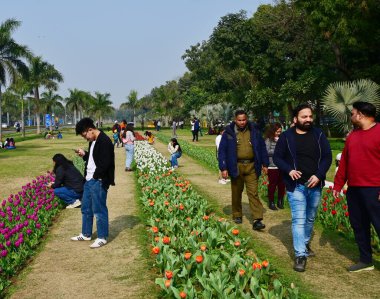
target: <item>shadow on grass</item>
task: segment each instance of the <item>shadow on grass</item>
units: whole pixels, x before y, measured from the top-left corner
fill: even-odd
[[[243,216],[245,216],[252,225],[253,222],[253,217],[251,212],[250,207],[248,203],[243,202],[242,205],[242,212]],[[231,220],[232,218],[232,205],[227,205],[223,207],[223,213],[227,215],[231,216]],[[265,206],[263,212],[265,213]],[[265,216],[264,218],[264,223],[265,221]]]
[[[354,263],[359,262],[359,251],[355,240],[346,238],[339,233],[325,229],[321,233],[320,244],[322,246],[328,244],[340,255],[344,256],[349,259]],[[380,269],[380,259],[373,254],[373,262],[376,269]],[[349,265],[343,265],[346,266],[351,266]]]
[[[288,255],[292,258],[294,257],[294,252],[292,239],[291,224],[291,220],[283,220],[281,224],[276,225],[272,227],[268,230],[268,233],[272,235],[282,242],[284,246],[287,250],[288,251]]]
[[[119,216],[112,221],[110,223],[110,232],[109,241],[111,241],[117,237],[120,233],[126,229],[132,229],[141,222],[139,218],[139,217],[132,215],[121,215],[123,216]]]

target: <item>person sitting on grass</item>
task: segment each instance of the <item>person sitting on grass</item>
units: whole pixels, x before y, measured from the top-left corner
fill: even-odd
[[[146,136],[146,140],[148,141],[148,144],[153,145],[154,143],[154,136],[150,131],[146,131],[144,135]]]
[[[62,133],[59,131],[57,135],[58,140],[59,139],[62,139],[63,137]]]
[[[55,175],[55,181],[48,184],[47,186],[54,189],[54,194],[66,204],[67,204],[66,208],[76,208],[81,206],[81,200],[83,192],[84,178],[77,168],[73,164],[73,162],[69,160],[62,154],[58,153],[53,156],[53,164],[54,162],[53,172]]]
[[[173,168],[178,168],[178,163],[177,159],[181,157],[182,153],[181,147],[180,146],[176,138],[172,138],[169,144],[168,145],[168,151],[170,152],[171,156],[170,161],[172,169]]]
[[[6,145],[4,146],[5,148],[10,150],[15,149],[16,149],[15,142],[13,138],[11,137],[12,138],[7,138],[6,141]]]

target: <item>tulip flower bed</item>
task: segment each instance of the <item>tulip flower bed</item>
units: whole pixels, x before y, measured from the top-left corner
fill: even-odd
[[[142,190],[141,202],[147,218],[148,231],[151,237],[152,254],[155,258],[155,266],[161,275],[155,281],[163,289],[160,297],[173,298],[289,298],[296,298],[298,294],[298,289],[285,287],[276,277],[271,264],[266,260],[261,260],[247,247],[248,239],[242,235],[238,228],[224,219],[220,218],[210,210],[207,201],[196,193],[189,182],[170,170],[167,160],[145,141],[136,142],[135,153],[135,159],[139,175],[138,182]]]
[[[354,234],[349,221],[349,215],[345,191],[343,193],[339,198],[335,199],[332,194],[332,190],[330,186],[330,188],[324,190],[322,197],[322,201],[317,215],[317,219],[322,225],[328,229],[334,230],[340,232],[344,236],[349,239],[354,239]],[[380,240],[373,227],[371,227],[371,241],[373,249],[377,254],[380,254]]]
[[[11,276],[12,278],[22,266],[33,253],[40,240],[45,234],[54,217],[60,210],[58,198],[54,198],[54,190],[46,187],[46,184],[50,182],[53,178],[52,174],[48,173],[47,175],[38,177],[30,183],[22,187],[22,190],[15,194],[11,194],[8,198],[3,200],[1,204],[0,215],[0,293],[9,285]]]

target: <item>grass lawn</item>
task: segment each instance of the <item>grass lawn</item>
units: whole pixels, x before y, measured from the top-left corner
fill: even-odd
[[[12,193],[20,191],[22,186],[29,182],[37,176],[45,173],[53,168],[52,157],[57,153],[61,153],[71,160],[75,157],[74,148],[81,147],[87,149],[88,146],[87,141],[80,137],[75,135],[74,131],[72,130],[63,133],[63,139],[54,139],[46,140],[41,137],[37,139],[33,139],[20,142],[16,142],[16,149],[12,150],[0,149],[0,187],[0,198],[4,198],[8,196]]]

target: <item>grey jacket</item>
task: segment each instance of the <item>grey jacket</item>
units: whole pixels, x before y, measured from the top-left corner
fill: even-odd
[[[276,168],[278,167],[274,164],[273,159],[274,152],[276,145],[277,141],[271,140],[268,138],[266,139],[265,140],[266,148],[268,153],[269,161],[269,166],[267,166],[272,168],[276,167]]]

